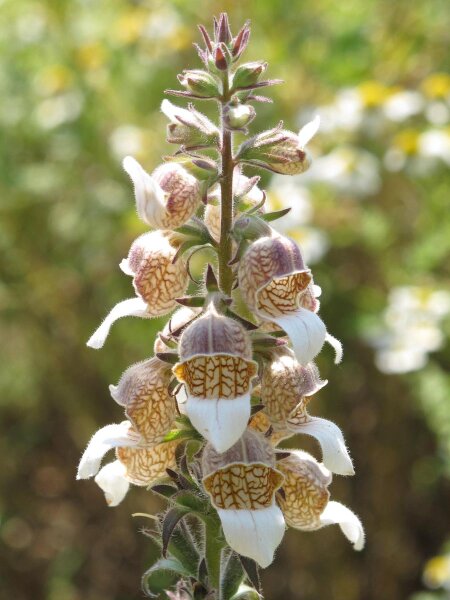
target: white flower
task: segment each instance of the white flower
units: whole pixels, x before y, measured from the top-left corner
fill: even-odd
[[[388,96],[383,105],[382,109],[386,117],[391,120],[397,122],[403,121],[419,113],[424,109],[425,103],[423,96],[418,91],[404,90]]]

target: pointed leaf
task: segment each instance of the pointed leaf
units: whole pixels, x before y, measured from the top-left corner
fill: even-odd
[[[260,216],[264,221],[269,222],[276,220],[283,217],[291,211],[291,207],[280,210],[264,214]]]
[[[237,593],[238,590],[245,577],[245,575],[242,564],[235,552],[230,552],[229,556],[224,560],[222,560],[221,575],[220,600],[227,600]]]
[[[173,585],[181,577],[190,577],[190,572],[176,558],[171,557],[160,559],[149,568],[144,574],[142,578],[142,587],[145,594],[150,597],[157,598],[159,594]]]
[[[253,560],[245,556],[239,555],[239,558],[246,573],[250,581],[254,587],[259,591],[261,590],[261,586],[258,567],[257,563]]]
[[[177,491],[177,489],[173,486],[166,484],[157,484],[159,485],[155,485],[150,488],[153,492],[166,498],[171,498]]]
[[[163,543],[162,548],[162,553],[163,557],[167,557],[167,551],[171,536],[175,528],[179,522],[188,512],[184,509],[177,508],[172,508],[165,514],[162,525],[162,539]]]

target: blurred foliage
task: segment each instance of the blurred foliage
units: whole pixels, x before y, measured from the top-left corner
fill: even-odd
[[[339,89],[378,84],[417,89],[430,74],[448,71],[448,3],[444,0],[362,0],[302,2],[293,0],[208,1],[6,0],[0,1],[0,203],[1,225],[0,333],[3,341],[0,377],[2,424],[0,597],[22,600],[129,600],[140,597],[139,577],[152,560],[150,541],[136,531],[146,523],[130,514],[158,510],[157,499],[137,488],[118,509],[108,510],[98,489],[90,483],[74,483],[75,470],[82,448],[97,427],[117,420],[121,412],[110,399],[107,387],[128,365],[151,354],[153,337],[161,323],[135,320],[117,324],[101,354],[85,348],[85,341],[115,301],[129,296],[129,281],[116,269],[133,239],[144,229],[136,217],[130,185],[120,166],[121,157],[131,152],[151,171],[171,149],[164,139],[165,122],[158,109],[165,88],[174,86],[180,69],[199,64],[191,43],[198,40],[195,23],[210,24],[212,15],[228,9],[234,27],[251,17],[254,34],[246,57],[270,61],[269,75],[284,78],[286,83],[270,91],[275,104],[260,105],[253,131],[283,119],[289,128],[297,127],[301,110],[331,103]],[[264,588],[269,599],[399,600],[423,589],[422,572],[427,560],[439,552],[448,532],[450,450],[449,347],[433,355],[428,366],[412,375],[386,376],[374,367],[374,353],[363,338],[386,306],[388,291],[396,285],[449,286],[448,166],[443,163],[429,173],[384,171],[380,188],[363,200],[315,183],[313,223],[328,235],[329,251],[315,267],[315,278],[323,289],[322,314],[331,331],[343,341],[346,354],[343,365],[333,370],[329,354],[319,360],[323,378],[331,378],[314,412],[336,421],[344,429],[356,465],[357,477],[334,482],[333,497],[348,503],[359,513],[367,528],[367,551],[354,555],[336,530],[327,529],[312,535],[289,532],[273,566],[264,573]],[[344,132],[334,145],[351,143],[382,157],[388,137],[373,139],[363,130],[356,141]],[[321,134],[321,151],[328,151],[326,133]],[[442,597],[424,592],[414,599]],[[402,133],[403,149],[411,138]]]

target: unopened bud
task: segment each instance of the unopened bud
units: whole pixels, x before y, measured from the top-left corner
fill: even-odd
[[[290,131],[281,129],[281,124],[277,128],[260,133],[241,145],[238,151],[237,157],[245,162],[262,167],[277,173],[289,175],[296,175],[304,172],[309,168],[311,161],[305,150],[306,145],[317,131],[320,122],[317,116],[313,121],[304,126],[300,131],[298,135]]]
[[[255,240],[262,237],[271,236],[272,230],[269,225],[256,215],[243,215],[237,219],[234,225],[232,233],[237,241],[244,239],[249,240]]]
[[[218,96],[220,92],[219,89],[219,84],[216,78],[211,74],[203,70],[185,70],[178,78],[179,82],[186,88],[186,90],[197,96],[205,98],[209,98]]]
[[[222,43],[216,47],[213,53],[214,64],[216,68],[221,71],[225,71],[228,67],[231,62],[231,57],[225,45]]]
[[[232,89],[235,90],[248,88],[257,83],[261,75],[267,69],[267,63],[263,61],[256,61],[254,62],[244,63],[237,68],[233,75],[232,84]]]
[[[167,128],[167,139],[169,143],[176,143],[192,149],[196,148],[215,146],[220,138],[220,133],[216,126],[204,115],[190,106],[186,109],[176,106],[166,99],[162,102],[161,109],[171,122]]]
[[[227,128],[231,130],[236,130],[245,128],[256,116],[256,111],[252,105],[236,103],[230,103],[224,107],[224,121]]]

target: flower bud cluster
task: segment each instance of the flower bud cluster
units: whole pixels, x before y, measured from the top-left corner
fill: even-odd
[[[124,316],[156,317],[168,314],[181,305],[159,333],[154,346],[155,357],[128,368],[117,385],[109,387],[113,399],[124,408],[126,421],[103,428],[93,436],[80,462],[79,479],[94,476],[112,506],[123,499],[130,483],[149,486],[168,475],[185,490],[195,490],[196,499],[205,498],[221,524],[225,540],[232,549],[264,566],[269,565],[288,525],[308,532],[336,522],[357,550],[362,547],[364,538],[360,521],[348,508],[329,500],[330,474],[353,475],[353,466],[340,428],[329,420],[309,415],[310,400],[326,385],[313,361],[327,341],[334,347],[338,363],[342,357],[341,343],[329,334],[318,313],[320,292],[296,242],[273,231],[269,223],[287,212],[265,213],[265,192],[258,187],[259,177],[245,177],[243,170],[246,164],[289,175],[303,173],[311,162],[304,148],[319,128],[318,117],[295,134],[280,127],[254,135],[233,152],[233,131],[246,129],[255,116],[253,89],[274,83],[259,81],[268,64],[262,61],[235,66],[247,44],[250,31],[247,23],[234,38],[224,13],[215,23],[213,38],[200,26],[206,48],[197,50],[207,70],[186,70],[178,77],[183,90],[170,92],[182,97],[219,100],[221,107],[220,128],[190,104],[185,109],[165,100],[160,107],[169,120],[167,140],[182,147],[149,175],[132,157],[126,157],[123,164],[134,185],[137,213],[142,222],[153,229],[136,239],[119,268],[132,279],[135,296],[116,305],[87,343],[96,349],[102,346],[113,322]],[[215,256],[195,294],[187,295],[190,273],[189,264],[192,253],[207,246]],[[300,433],[314,437],[320,445],[323,464],[305,452],[277,450],[280,441]],[[116,460],[99,470],[101,461],[108,449],[116,448]],[[194,453],[178,445],[181,437],[197,446]]]

